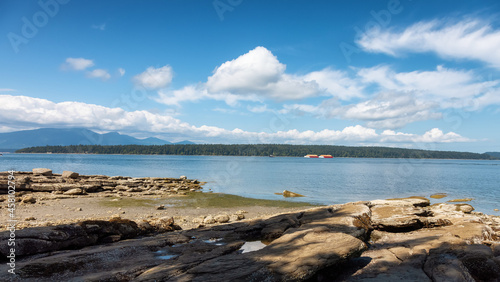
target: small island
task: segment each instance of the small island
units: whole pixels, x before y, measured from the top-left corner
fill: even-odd
[[[277,144],[234,144],[230,145],[222,144],[170,144],[168,145],[81,145],[59,146],[45,146],[31,147],[17,150],[16,153],[47,153],[70,154],[120,154],[143,155],[195,155],[218,156],[249,156],[300,157],[309,156],[313,154],[317,156],[321,155],[325,158],[403,158],[426,159],[464,159],[495,160],[499,158],[486,153],[482,154],[466,152],[444,151],[437,151],[414,149],[383,147],[365,147],[322,145],[299,145]]]

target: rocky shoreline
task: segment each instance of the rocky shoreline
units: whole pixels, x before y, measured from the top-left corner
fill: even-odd
[[[0,281],[59,281],[63,280],[92,281],[363,281],[367,280],[388,281],[500,281],[500,217],[474,212],[471,205],[444,203],[431,205],[428,199],[420,197],[367,201],[311,208],[252,219],[234,218],[227,223],[205,222],[197,223],[197,228],[180,230],[173,217],[162,217],[149,220],[130,220],[115,214],[106,220],[84,220],[77,223],[27,228],[16,231],[16,275],[0,275]],[[7,244],[10,231],[0,232],[0,257],[5,260],[9,252]],[[176,188],[184,182],[187,188],[177,189],[176,194],[192,187],[192,180],[176,179],[175,185],[167,186]],[[136,179],[116,179],[135,183],[136,187],[126,188],[148,187],[149,179],[140,184]],[[142,188],[143,192],[121,191],[114,186],[113,193],[142,193],[153,192]],[[0,273],[6,273],[10,266],[5,263],[0,266]]]

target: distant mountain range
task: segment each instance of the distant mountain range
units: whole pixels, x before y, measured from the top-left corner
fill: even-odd
[[[8,150],[19,149],[29,147],[52,145],[55,146],[82,145],[155,145],[178,144],[196,144],[190,141],[183,141],[175,143],[152,137],[144,139],[140,139],[114,132],[100,134],[90,130],[82,128],[61,129],[51,128],[44,128],[40,129],[20,131],[5,133],[0,133],[0,150]]]

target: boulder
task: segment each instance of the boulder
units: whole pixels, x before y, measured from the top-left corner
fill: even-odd
[[[457,209],[463,212],[468,214],[472,212],[473,210],[474,212],[474,210],[473,206],[472,206],[468,204],[456,204]]]
[[[32,171],[35,176],[38,175],[48,176],[52,176],[52,171],[51,169],[43,168],[34,168]]]
[[[212,224],[216,223],[216,221],[214,217],[210,215],[208,215],[208,216],[204,218],[203,223],[206,224]]]
[[[282,194],[285,197],[303,197],[305,196],[297,193],[296,193],[286,190],[284,190]]]
[[[393,232],[406,232],[419,229],[424,226],[420,219],[419,213],[420,215],[426,212],[420,208],[416,208],[412,205],[408,206],[398,206],[382,205],[378,205],[371,208],[372,215],[372,219],[371,217],[373,227],[378,230]]]
[[[216,218],[214,218],[216,222],[221,223],[225,223],[229,221],[230,219],[228,215],[226,214],[221,214],[216,216],[214,217]]]
[[[170,216],[166,216],[158,219],[153,219],[148,221],[148,222],[156,231],[161,232],[171,231],[174,230],[174,218]]]
[[[73,188],[75,189],[71,189],[63,193],[65,195],[80,195],[84,194],[84,191],[80,188]]]
[[[36,203],[36,198],[35,198],[31,195],[26,195],[22,197],[21,200],[22,203],[28,203],[32,204]]]
[[[77,179],[79,177],[79,173],[74,172],[70,171],[63,171],[62,176],[62,178]]]

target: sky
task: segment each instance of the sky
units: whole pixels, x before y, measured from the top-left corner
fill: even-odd
[[[500,151],[500,1],[434,1],[400,0],[361,1],[235,0],[97,1],[51,0],[27,1],[1,0],[0,8],[0,133],[40,128],[87,128],[101,133],[114,131],[140,138],[157,137],[173,142],[189,140],[199,143],[251,143],[321,144],[358,146],[384,146],[423,149],[479,152]]]

